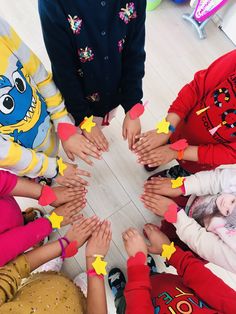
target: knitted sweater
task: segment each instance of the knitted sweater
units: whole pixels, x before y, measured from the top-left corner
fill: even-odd
[[[142,86],[142,79],[144,75],[144,68],[145,54],[144,50],[145,30],[145,16],[146,0],[134,0],[130,2],[125,0],[111,1],[100,1],[89,0],[85,1],[75,0],[39,0],[39,10],[45,44],[52,64],[53,76],[56,83],[65,98],[66,107],[75,119],[76,125],[79,125],[85,116],[93,115],[102,117],[121,103],[126,113],[137,103],[143,98]]]

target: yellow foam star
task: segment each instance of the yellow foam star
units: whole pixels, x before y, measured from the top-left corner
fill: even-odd
[[[63,161],[62,158],[59,158],[57,162],[57,163],[59,170],[59,174],[63,176],[64,176],[64,171],[66,170],[67,166]]]
[[[60,227],[62,220],[63,222],[64,217],[62,216],[60,216],[53,212],[49,217],[48,219],[49,219],[52,225],[52,228],[55,229],[60,229],[61,225]]]
[[[161,121],[158,123],[156,125],[157,132],[158,134],[163,133],[168,134],[169,132],[169,130],[170,122],[166,121],[166,118],[163,118],[162,121]]]
[[[184,178],[182,177],[178,177],[177,179],[173,180],[171,180],[172,187],[173,189],[181,187],[183,184]]]
[[[162,246],[163,251],[162,252],[161,256],[168,259],[169,260],[174,252],[176,251],[176,248],[174,246],[174,242],[170,242],[172,243],[170,245],[164,244]]]
[[[96,124],[97,123],[93,122],[93,115],[92,115],[88,118],[89,117],[85,117],[84,121],[82,122],[81,127],[82,130],[86,130],[89,134],[91,131],[91,130]]]
[[[96,274],[100,275],[103,274],[101,275],[105,275],[107,274],[106,269],[107,262],[103,261],[102,261],[100,256],[97,256],[95,261],[92,264],[93,267],[96,273]]]

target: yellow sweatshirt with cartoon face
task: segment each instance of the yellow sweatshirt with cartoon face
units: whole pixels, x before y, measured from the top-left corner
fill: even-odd
[[[42,176],[50,178],[55,177],[57,168],[56,157],[58,150],[58,139],[56,134],[58,123],[62,122],[73,124],[65,107],[62,96],[52,80],[52,75],[46,71],[43,65],[37,57],[19,37],[10,25],[0,17],[0,168],[5,168],[10,170],[21,176],[35,177]]]

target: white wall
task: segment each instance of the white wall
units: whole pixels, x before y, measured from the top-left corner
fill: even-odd
[[[235,4],[235,0],[229,0],[227,4],[222,7],[217,13],[217,16],[222,20],[224,20],[225,15],[227,14],[229,10],[231,10],[234,4]]]

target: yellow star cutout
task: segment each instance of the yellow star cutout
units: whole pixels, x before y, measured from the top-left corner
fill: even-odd
[[[166,118],[163,118],[162,121],[156,124],[157,133],[159,134],[162,133],[168,134],[169,132],[169,130],[170,122],[166,121]]]
[[[53,212],[49,217],[48,219],[49,219],[52,225],[52,228],[55,229],[60,229],[61,225],[60,227],[62,220],[63,222],[64,217],[62,216],[60,216]]]
[[[66,170],[67,166],[63,161],[62,158],[59,158],[57,162],[57,163],[59,170],[59,174],[63,176],[64,176],[64,171]]]
[[[182,177],[178,177],[177,179],[173,180],[171,180],[172,187],[173,189],[181,187],[183,184],[184,178]]]
[[[101,275],[105,275],[107,274],[106,269],[107,262],[103,261],[102,261],[100,256],[97,256],[95,262],[92,263],[92,265],[96,273],[96,274],[100,275],[103,274]]]
[[[89,117],[85,117],[83,123],[82,121],[81,128],[82,130],[86,130],[89,134],[91,131],[91,130],[96,124],[97,123],[93,122],[93,115],[92,115],[88,118]]]
[[[164,244],[162,246],[163,251],[162,252],[161,256],[168,259],[169,260],[174,252],[176,251],[176,248],[174,246],[174,242],[170,242],[172,243],[170,245]]]

